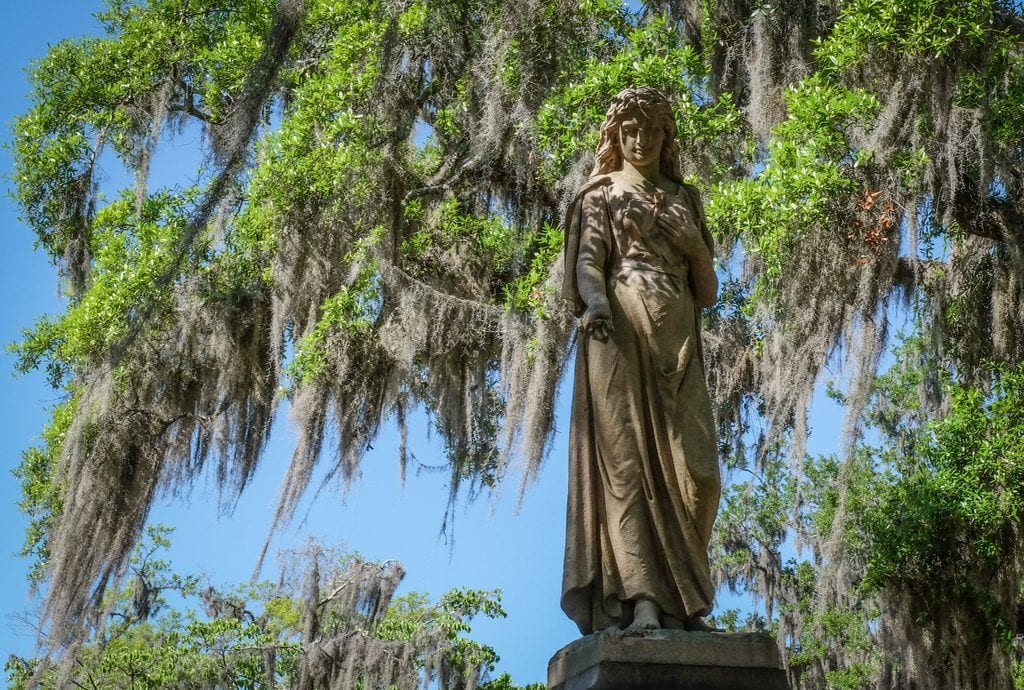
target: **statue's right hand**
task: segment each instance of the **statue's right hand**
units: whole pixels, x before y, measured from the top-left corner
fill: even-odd
[[[614,330],[610,308],[606,305],[599,305],[597,306],[588,306],[581,318],[580,323],[580,328],[587,334],[591,335],[602,342],[607,340],[610,332]]]

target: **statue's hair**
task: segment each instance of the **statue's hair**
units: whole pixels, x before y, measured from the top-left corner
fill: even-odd
[[[679,165],[679,148],[677,140],[677,129],[671,105],[666,97],[658,90],[648,87],[623,89],[612,101],[600,130],[600,140],[596,154],[596,161],[592,176],[602,175],[621,169],[623,161],[620,147],[619,132],[621,124],[630,116],[638,114],[644,115],[650,120],[660,122],[664,128],[665,136],[662,145],[660,160],[660,173],[677,182],[682,182]]]

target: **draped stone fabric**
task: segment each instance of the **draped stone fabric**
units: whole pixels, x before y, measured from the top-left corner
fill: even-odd
[[[577,349],[570,432],[570,458],[566,548],[561,606],[584,634],[630,623],[632,604],[642,598],[654,601],[661,610],[664,627],[679,627],[684,619],[709,614],[714,596],[708,560],[708,547],[721,489],[713,416],[704,374],[698,313],[689,284],[688,260],[667,230],[655,222],[659,213],[676,204],[711,246],[696,191],[682,184],[675,193],[626,191],[605,176],[594,179],[580,192],[567,217],[566,271],[563,295],[581,307],[576,269],[601,260],[614,329],[604,341],[581,331]]]

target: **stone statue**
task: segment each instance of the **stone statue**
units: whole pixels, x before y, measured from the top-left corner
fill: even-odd
[[[641,88],[624,90],[613,100],[601,129],[595,170],[570,207],[566,223],[564,297],[574,302],[580,316],[570,434],[570,479],[562,607],[584,635],[603,629],[650,630],[660,628],[709,629],[702,619],[711,611],[714,595],[707,552],[721,491],[714,420],[705,378],[700,331],[700,311],[716,301],[718,283],[713,267],[713,241],[707,230],[698,191],[680,180],[676,127],[669,101],[655,89]]]

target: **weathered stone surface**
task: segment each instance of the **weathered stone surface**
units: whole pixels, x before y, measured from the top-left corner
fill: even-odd
[[[569,441],[569,493],[561,607],[584,635],[609,627],[701,629],[715,599],[708,550],[721,491],[715,422],[705,374],[700,331],[701,310],[715,302],[718,288],[712,237],[706,225],[697,189],[683,182],[680,172],[675,119],[669,99],[652,88],[626,89],[613,99],[601,131],[594,174],[578,193],[567,214],[563,294],[580,312]]]
[[[677,630],[654,630],[641,633],[603,632],[587,636],[564,647],[553,656],[548,667],[548,689],[556,690],[789,690],[775,641],[766,635],[692,632]]]

